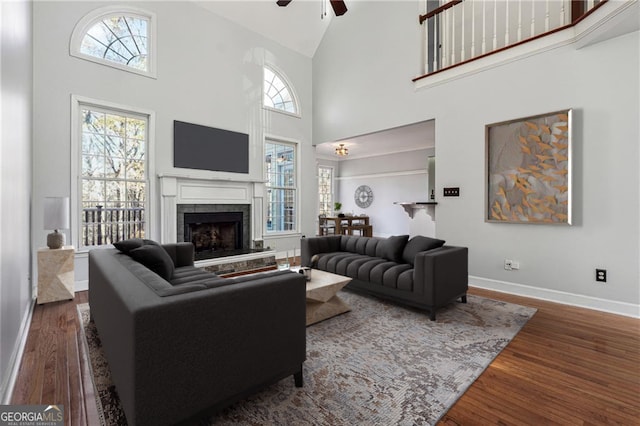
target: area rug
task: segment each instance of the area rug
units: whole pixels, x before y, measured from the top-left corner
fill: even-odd
[[[406,425],[433,425],[440,419],[535,313],[536,309],[475,296],[468,296],[468,304],[453,303],[437,312],[437,321],[432,322],[424,312],[377,299],[343,291],[340,296],[353,308],[350,312],[307,327],[307,359],[304,364],[304,388],[294,387],[292,378],[287,378],[203,421],[198,424],[233,425]],[[120,407],[116,390],[111,381],[95,325],[89,319],[89,306],[85,304],[78,307],[87,345],[102,425],[126,425],[126,419]]]

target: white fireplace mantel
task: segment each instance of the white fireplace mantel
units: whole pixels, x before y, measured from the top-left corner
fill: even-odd
[[[182,204],[250,204],[252,213],[251,224],[251,241],[262,240],[264,231],[263,210],[264,187],[265,181],[248,178],[230,179],[209,179],[182,174],[172,174],[164,173],[158,175],[160,183],[160,190],[162,198],[161,205],[161,242],[166,243],[175,243],[177,239],[177,205]]]

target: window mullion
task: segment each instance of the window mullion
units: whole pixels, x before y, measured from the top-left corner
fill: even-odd
[[[146,236],[146,212],[148,192],[146,178],[148,170],[148,153],[149,121],[148,116],[143,118],[138,115],[120,111],[98,108],[88,105],[81,105],[81,135],[85,135],[87,126],[101,139],[101,155],[103,159],[101,165],[95,165],[101,169],[94,170],[88,165],[89,176],[82,167],[86,157],[93,158],[92,151],[84,152],[81,147],[81,178],[82,185],[80,198],[81,202],[81,235],[80,242],[85,246],[109,244],[127,238]],[[133,130],[130,126],[136,126],[135,137],[139,135],[137,130],[144,128],[143,138],[137,139],[135,143],[141,144],[142,153],[128,153],[127,146],[133,140],[129,136]],[[141,176],[128,175],[134,164]],[[115,131],[117,135],[109,135],[110,123],[116,123]]]

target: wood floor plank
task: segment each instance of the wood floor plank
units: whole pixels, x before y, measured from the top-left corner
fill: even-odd
[[[78,330],[74,327],[68,329],[66,335],[67,351],[67,360],[69,376],[69,405],[66,411],[69,411],[69,419],[70,423],[76,425],[85,424],[86,420],[82,392],[82,384],[80,374],[81,369],[80,366],[79,355],[76,334]]]
[[[452,424],[458,421],[462,424],[481,409],[499,413],[500,420],[488,423],[493,424],[520,422],[512,413],[526,413],[525,417],[545,413],[543,421],[533,417],[526,419],[529,424],[637,424],[640,417],[640,374],[638,362],[640,355],[639,320],[626,317],[477,289],[472,289],[470,293],[534,307],[539,310],[536,314],[483,374],[447,413],[446,421]],[[497,397],[501,404],[489,404]]]
[[[556,425],[637,425],[640,417],[640,320],[581,308],[480,289],[470,289],[472,294],[538,308],[534,316],[440,421],[439,425],[529,425],[533,424]],[[96,425],[98,416],[88,358],[80,333],[75,305],[88,302],[88,292],[78,292],[74,301],[36,305],[12,401],[16,404],[29,403],[33,404],[50,403],[52,398],[64,397],[70,424]]]

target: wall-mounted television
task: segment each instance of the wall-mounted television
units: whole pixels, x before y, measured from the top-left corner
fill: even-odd
[[[174,167],[238,173],[249,173],[249,138],[248,134],[241,133],[174,120]]]

